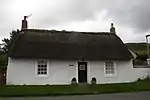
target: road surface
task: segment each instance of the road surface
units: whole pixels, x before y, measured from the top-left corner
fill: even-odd
[[[0,100],[150,100],[150,92],[139,92],[137,93],[124,93],[110,94],[106,94],[94,95],[90,95],[74,96],[68,96],[52,97],[22,97],[14,98],[16,97],[10,98],[0,98]]]

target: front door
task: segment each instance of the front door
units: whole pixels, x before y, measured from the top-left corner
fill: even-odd
[[[87,62],[78,62],[78,82],[81,83],[87,83]]]

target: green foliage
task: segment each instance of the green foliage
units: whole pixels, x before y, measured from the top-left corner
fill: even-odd
[[[140,55],[147,55],[147,44],[145,43],[128,43],[126,44],[128,48],[132,50],[134,52]]]
[[[5,38],[1,41],[4,43],[4,47],[2,48],[5,53],[9,52],[8,51],[10,40],[7,38]]]
[[[5,38],[1,41],[4,43],[4,47],[2,48],[5,53],[8,53],[8,51],[10,48],[13,42],[19,33],[19,32],[18,28],[17,31],[15,31],[13,30],[10,34],[10,40],[9,38]]]
[[[1,54],[0,57],[0,66],[7,66],[8,60],[7,55],[5,54]]]
[[[4,45],[2,45],[4,46],[0,48],[0,69],[2,69],[6,67],[8,63],[8,51],[10,48],[13,42],[16,38],[19,33],[19,30],[15,31],[12,31],[10,34],[10,38],[4,38],[2,41]]]
[[[125,45],[137,55],[137,59],[139,59],[143,61],[146,61],[147,57],[148,59],[147,50],[147,44],[145,43],[128,43]],[[149,47],[150,47],[150,46],[149,45]]]

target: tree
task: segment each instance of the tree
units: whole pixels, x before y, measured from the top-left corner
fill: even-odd
[[[7,53],[8,51],[9,46],[8,48],[10,41],[8,38],[5,38],[1,41],[5,44],[4,45],[2,48],[3,52]]]
[[[19,33],[19,30],[15,31],[12,31],[10,34],[10,38],[5,38],[1,41],[4,42],[1,44],[3,44],[0,49],[1,49],[0,52],[0,68],[1,70],[4,66],[4,68],[7,66],[8,62],[8,52],[12,44],[16,38]]]
[[[18,28],[17,31],[15,31],[13,30],[10,34],[10,38],[5,38],[1,41],[5,44],[4,45],[2,49],[6,54],[8,54],[8,50],[9,50],[13,42],[19,33],[19,32]]]

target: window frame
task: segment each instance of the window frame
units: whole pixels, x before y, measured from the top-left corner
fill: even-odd
[[[117,67],[115,62],[113,61],[105,61],[104,64],[104,76],[107,77],[115,77],[117,74]],[[108,62],[112,62],[113,64],[114,70],[114,74],[106,74],[106,63]]]
[[[35,75],[39,77],[48,77],[49,75],[49,64],[48,60],[43,59],[39,59],[35,61]],[[38,61],[46,61],[47,65],[47,74],[38,74],[38,65],[39,65]]]

